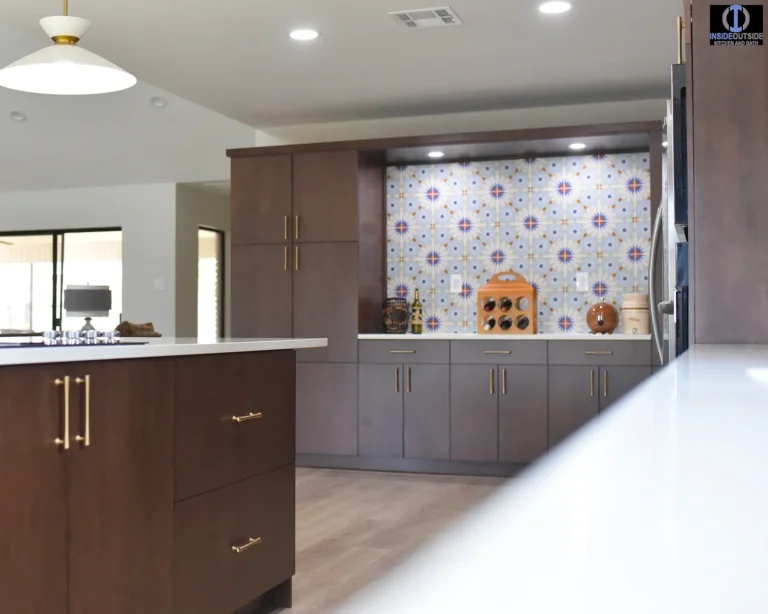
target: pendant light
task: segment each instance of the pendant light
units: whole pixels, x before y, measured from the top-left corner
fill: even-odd
[[[87,95],[114,92],[130,88],[138,82],[134,76],[103,58],[76,45],[92,24],[89,20],[68,15],[68,0],[64,0],[63,16],[46,17],[40,20],[40,25],[55,44],[30,54],[0,70],[0,86],[24,92],[55,95]]]

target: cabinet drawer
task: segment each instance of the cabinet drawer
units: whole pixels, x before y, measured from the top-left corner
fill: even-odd
[[[295,569],[295,468],[290,466],[178,503],[174,505],[174,613],[179,614],[222,614],[236,611],[269,590],[293,576]],[[249,544],[253,540],[261,541],[237,554],[232,548]]]
[[[596,341],[549,341],[549,364],[563,365],[651,365],[651,341]]]
[[[467,341],[451,341],[451,364],[547,364],[547,342],[534,340],[518,341],[507,340],[501,341],[482,341],[469,340]]]
[[[421,363],[448,364],[450,356],[450,341],[424,341],[420,340],[408,341],[377,341],[359,341],[359,348],[360,363]]]
[[[178,501],[295,462],[295,357],[292,351],[186,357],[177,359],[176,367],[174,467],[174,500]],[[250,419],[251,413],[262,417]]]

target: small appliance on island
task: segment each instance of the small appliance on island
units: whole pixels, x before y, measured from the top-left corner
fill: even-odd
[[[478,290],[478,334],[536,335],[537,331],[537,311],[536,289],[521,275],[511,271],[494,275],[489,282]]]

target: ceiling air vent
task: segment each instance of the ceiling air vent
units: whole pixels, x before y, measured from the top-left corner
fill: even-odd
[[[462,21],[451,7],[440,7],[436,8],[419,9],[404,11],[398,11],[389,13],[398,23],[408,28],[425,28],[442,27],[462,25]]]

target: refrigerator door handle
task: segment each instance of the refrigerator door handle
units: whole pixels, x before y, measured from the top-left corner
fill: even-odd
[[[649,299],[653,338],[660,361],[663,365],[663,341],[659,315],[657,309],[657,304],[655,270],[658,257],[658,252],[661,241],[659,240],[663,227],[662,223],[664,207],[664,203],[660,203],[657,209],[656,218],[654,224],[649,266]]]

